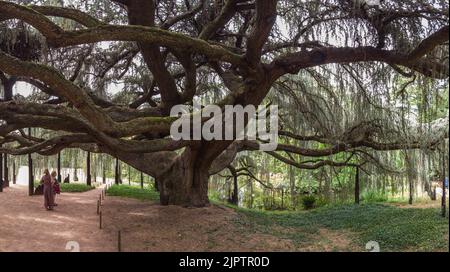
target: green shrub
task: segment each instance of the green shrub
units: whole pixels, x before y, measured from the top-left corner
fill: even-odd
[[[314,195],[307,195],[309,196],[304,196],[302,199],[302,205],[305,210],[311,209],[314,208],[316,203],[317,199]]]
[[[330,200],[325,197],[322,196],[317,198],[314,204],[314,208],[317,208],[326,206],[330,205]]]
[[[386,195],[382,193],[375,191],[367,191],[363,193],[361,197],[361,200],[367,203],[376,203],[389,201]]]

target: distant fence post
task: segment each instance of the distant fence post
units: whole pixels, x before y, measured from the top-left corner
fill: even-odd
[[[99,229],[102,229],[102,225],[103,221],[102,216],[102,211],[100,211],[99,216]]]
[[[121,231],[119,229],[118,234],[118,252],[122,252],[122,243],[121,239],[122,239],[121,235]]]

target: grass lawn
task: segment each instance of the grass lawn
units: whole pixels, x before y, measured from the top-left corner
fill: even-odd
[[[236,225],[244,232],[262,232],[288,239],[300,244],[308,244],[320,243],[321,238],[319,234],[319,229],[326,229],[340,233],[348,234],[348,238],[351,239],[353,249],[359,251],[366,251],[365,246],[370,241],[375,241],[379,243],[381,251],[448,251],[449,219],[440,217],[440,208],[402,208],[387,204],[369,203],[359,205],[347,204],[323,207],[308,211],[265,211],[244,209],[212,201],[216,205],[227,206],[236,210],[240,216],[235,221]],[[159,193],[152,190],[131,186],[121,185],[112,187],[108,190],[107,195],[132,198],[142,200],[159,201]]]
[[[95,187],[93,186],[87,186],[86,184],[78,183],[60,183],[61,192],[70,193],[77,193],[86,192],[95,189]],[[37,188],[40,184],[39,180],[34,183],[34,187]]]
[[[66,184],[68,183],[62,183],[61,185],[60,183],[61,191],[62,192],[71,193],[75,193],[86,192],[94,189],[96,188],[92,186],[88,186],[85,184],[78,184],[72,183]]]
[[[248,218],[252,227],[267,233],[276,233],[280,226],[295,230],[288,233],[279,233],[289,239],[301,242],[308,242],[317,233],[319,228],[324,228],[339,231],[347,231],[355,234],[352,239],[358,249],[363,251],[367,242],[372,241],[378,242],[382,251],[448,251],[449,220],[440,216],[440,209],[434,208],[400,208],[382,204],[365,204],[361,205],[343,205],[331,207],[325,207],[306,212],[270,212],[250,210],[237,208],[238,212]]]
[[[115,185],[111,187],[107,190],[107,195],[112,196],[116,196],[132,198],[140,200],[157,201],[159,201],[159,193],[152,190],[146,189],[142,189],[139,187],[130,186],[126,185]]]

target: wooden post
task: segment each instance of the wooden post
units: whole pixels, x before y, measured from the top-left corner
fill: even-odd
[[[87,163],[86,161],[87,165],[86,182],[88,186],[91,186],[92,185],[91,174],[91,153],[89,152],[87,152]]]
[[[101,214],[100,213],[100,200],[97,200],[97,215]]]
[[[359,167],[356,167],[355,184],[355,189],[354,194],[355,192],[355,204],[360,204],[360,171]]]
[[[141,181],[140,179],[141,189],[145,188],[144,187],[144,177],[143,172],[139,173],[141,174],[140,177]]]
[[[57,168],[58,182],[61,183],[62,183],[61,167],[61,152],[62,151],[58,152],[57,161]]]
[[[103,224],[102,220],[103,222],[102,215],[102,211],[100,211],[99,216],[99,228],[102,229],[102,222]]]
[[[118,185],[119,185],[120,181],[119,183],[119,160],[120,159],[116,158],[115,163],[115,184]]]
[[[445,182],[446,178],[446,169],[447,167],[445,155],[445,145],[444,143],[443,156],[443,160],[442,158],[443,163],[443,167],[442,188],[442,200],[441,204],[442,212],[442,217],[446,218],[446,186]]]
[[[118,252],[122,252],[122,248],[121,237],[121,232],[119,229],[118,234]]]
[[[34,194],[34,181],[33,166],[32,153],[28,154],[28,161],[29,179],[28,186],[29,192],[29,196],[33,196]],[[32,135],[32,131],[30,127],[28,130],[28,133],[31,138]]]

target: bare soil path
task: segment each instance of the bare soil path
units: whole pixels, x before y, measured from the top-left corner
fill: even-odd
[[[346,235],[323,229],[322,236],[327,238],[312,244],[299,245],[288,239],[266,233],[252,232],[245,226],[248,222],[233,210],[217,206],[198,209],[188,209],[174,206],[164,207],[151,202],[118,197],[107,197],[102,208],[104,229],[100,230],[98,217],[96,213],[97,200],[101,191],[97,189],[84,193],[62,193],[57,200],[59,206],[52,212],[44,210],[42,196],[28,197],[26,187],[11,187],[0,193],[0,251],[33,251],[56,252],[66,251],[66,245],[70,240],[79,243],[81,252],[104,252],[117,251],[117,236],[120,229],[122,237],[122,250],[130,252],[175,251],[316,251],[348,250],[352,247],[348,243]]]
[[[65,193],[57,196],[58,207],[53,211],[46,211],[43,206],[43,196],[38,196],[28,197],[27,187],[15,187],[7,188],[0,195],[0,251],[27,252],[41,251],[48,252],[56,252],[67,251],[66,246],[69,241],[79,242],[81,251],[115,251],[115,244],[112,238],[98,227],[98,218],[96,212],[97,200],[100,193],[98,189],[84,193],[76,194]]]

